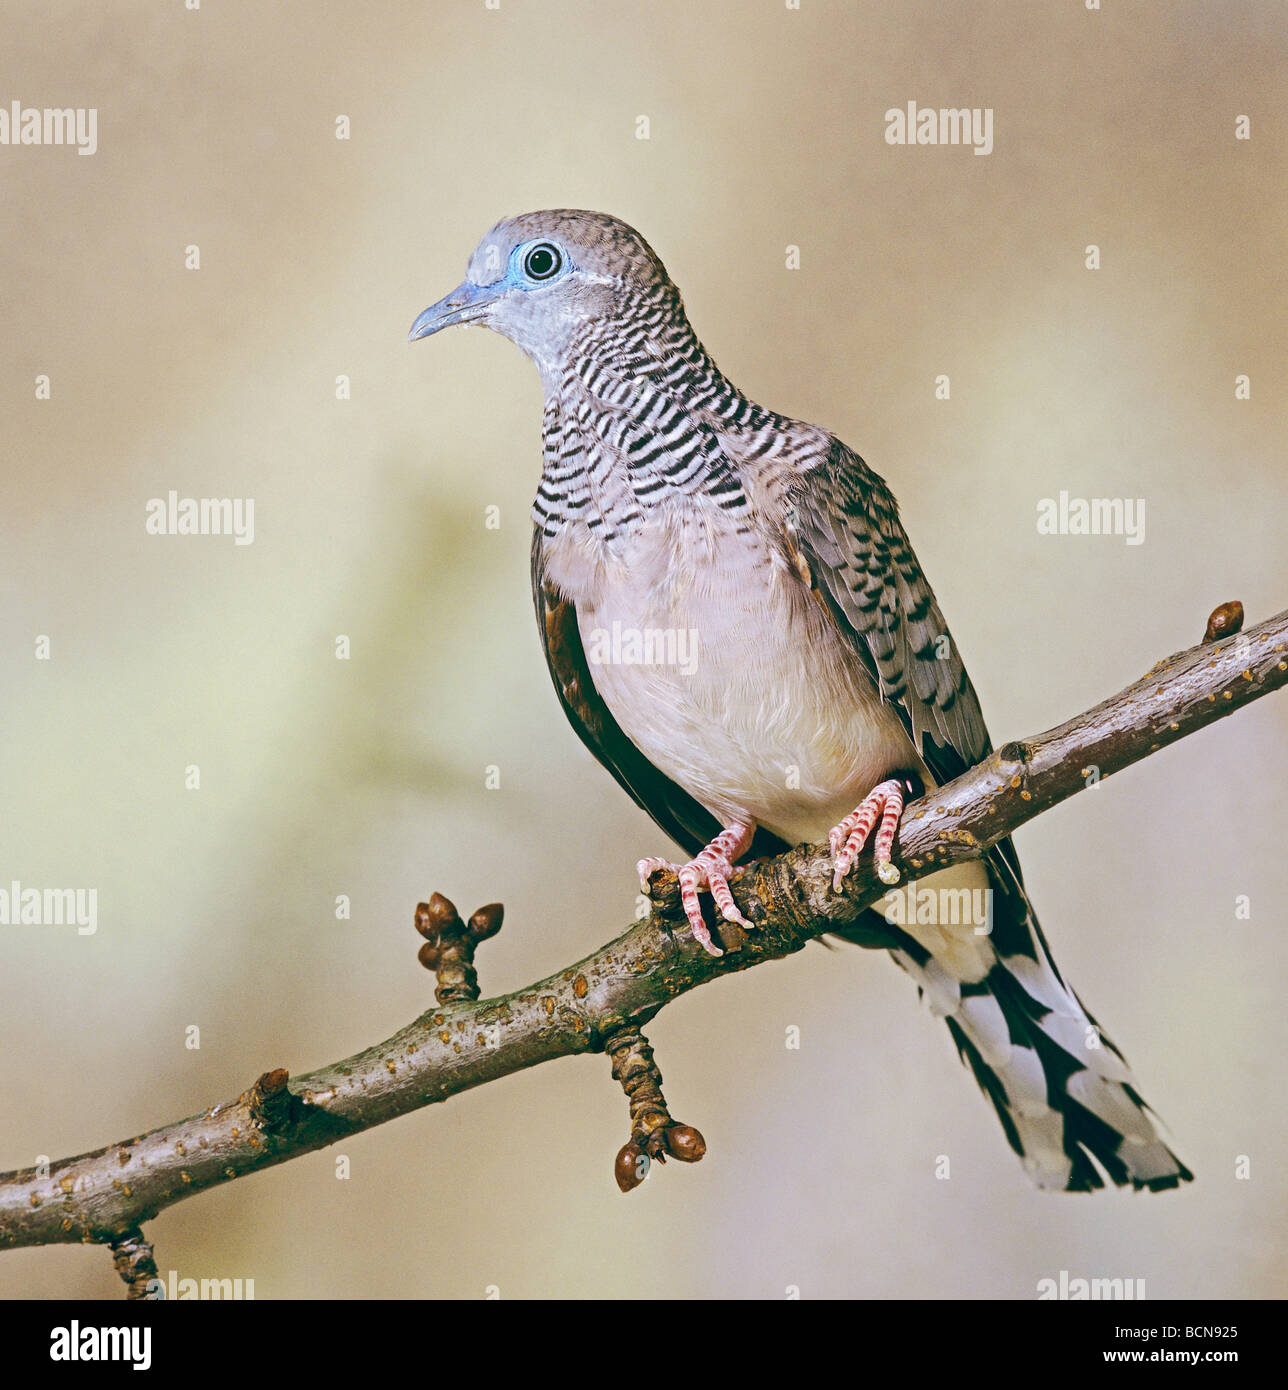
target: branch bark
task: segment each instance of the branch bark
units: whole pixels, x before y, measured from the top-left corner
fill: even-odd
[[[653,913],[592,955],[524,989],[493,999],[449,1002],[432,1009],[382,1043],[290,1081],[280,1069],[266,1073],[240,1097],[147,1133],[52,1164],[47,1176],[31,1169],[0,1175],[0,1250],[58,1243],[99,1243],[112,1246],[137,1290],[136,1248],[152,1259],[141,1225],[181,1199],[318,1149],[466,1090],[558,1057],[600,1050],[621,1029],[639,1029],[672,999],[704,983],[793,953],[832,928],[851,926],[887,891],[865,853],[837,893],[832,892],[828,847],[803,846],[746,868],[733,883],[734,898],[756,928],[751,934],[721,923],[726,954],[716,959],[699,948],[685,927],[673,875],[655,881]],[[1159,662],[1140,680],[1101,704],[1034,738],[1008,743],[957,779],[907,807],[900,829],[894,860],[908,880],[979,855],[1024,823],[1087,787],[1288,683],[1288,611],[1229,637],[1231,604],[1214,612],[1204,643]]]

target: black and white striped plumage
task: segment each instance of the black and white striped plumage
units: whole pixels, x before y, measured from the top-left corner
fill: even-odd
[[[635,801],[692,857],[734,822],[755,826],[752,856],[823,838],[877,783],[894,774],[915,773],[927,787],[942,783],[982,758],[990,746],[978,700],[884,482],[829,431],[772,413],[750,401],[721,374],[695,335],[663,265],[634,229],[604,214],[554,210],[503,221],[479,245],[464,284],[417,319],[413,338],[458,322],[477,322],[512,338],[538,365],[545,391],[544,466],[533,509],[532,586],[548,664],[564,710],[580,737]],[[1099,1029],[1057,971],[1023,888],[1017,856],[1007,840],[981,862],[927,877],[917,886],[984,887],[992,892],[991,933],[938,923],[893,925],[875,912],[863,941],[879,936],[947,1025],[1031,1177],[1042,1187],[1084,1191],[1112,1183],[1156,1190],[1192,1177],[1161,1140],[1121,1054]],[[588,657],[604,632],[616,631],[693,634],[701,653],[691,669]]]

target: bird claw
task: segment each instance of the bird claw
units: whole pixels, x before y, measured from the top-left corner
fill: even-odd
[[[874,847],[877,874],[882,883],[890,886],[899,883],[900,872],[890,859],[900,818],[904,808],[904,784],[899,779],[890,779],[881,783],[871,791],[859,806],[830,831],[828,837],[834,865],[833,890],[839,892],[843,881],[862,850],[874,826],[878,826]]]
[[[723,956],[723,950],[714,943],[702,915],[699,892],[709,891],[722,918],[749,930],[755,927],[739,910],[730,890],[728,880],[734,873],[733,861],[750,846],[754,830],[751,824],[736,823],[719,835],[693,859],[681,865],[656,857],[642,859],[636,864],[643,893],[648,893],[650,876],[660,868],[668,869],[675,873],[679,883],[682,906],[694,936],[705,951],[714,956]]]

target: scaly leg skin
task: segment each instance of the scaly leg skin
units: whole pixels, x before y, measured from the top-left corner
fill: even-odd
[[[858,807],[829,832],[829,841],[834,861],[833,890],[839,891],[843,880],[857,858],[874,826],[880,821],[874,845],[877,873],[883,884],[892,885],[899,882],[900,872],[891,861],[891,852],[904,805],[904,783],[897,778],[879,783]]]
[[[722,917],[747,929],[753,929],[753,925],[740,913],[729,888],[728,879],[733,873],[733,862],[750,847],[755,831],[754,822],[734,822],[713,840],[692,860],[682,866],[655,856],[638,860],[637,869],[643,891],[647,894],[650,875],[661,867],[677,873],[682,904],[695,938],[710,955],[719,956],[724,952],[714,943],[703,919],[698,895],[701,890],[709,890]]]

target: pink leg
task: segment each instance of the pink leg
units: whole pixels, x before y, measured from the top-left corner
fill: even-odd
[[[839,891],[841,883],[857,858],[874,826],[879,822],[874,848],[878,876],[882,882],[891,885],[899,881],[900,873],[891,861],[891,853],[900,818],[904,807],[904,784],[896,778],[882,782],[873,789],[858,807],[829,832],[829,842],[834,858],[834,890]]]
[[[676,873],[679,882],[682,904],[695,938],[708,953],[717,956],[724,954],[713,942],[702,916],[699,898],[699,891],[709,890],[723,918],[749,929],[754,927],[738,909],[728,885],[728,878],[733,874],[733,862],[750,847],[754,834],[754,822],[733,822],[692,860],[682,866],[658,857],[640,859],[637,866],[642,888],[647,892],[649,877],[658,869],[669,869]]]

